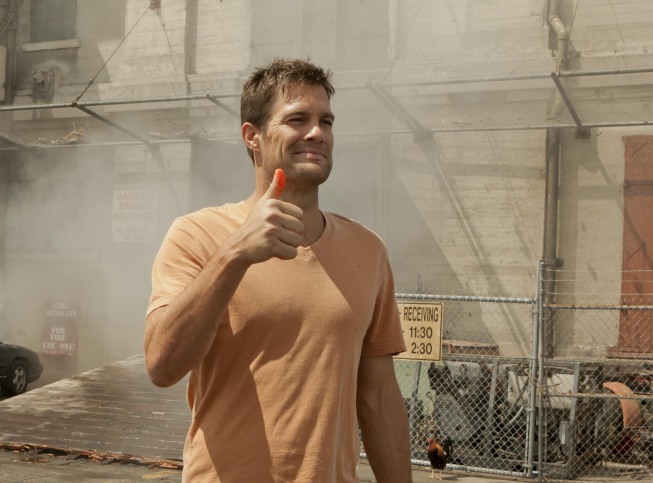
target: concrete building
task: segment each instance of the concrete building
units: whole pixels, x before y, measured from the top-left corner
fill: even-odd
[[[388,246],[399,292],[532,298],[537,291],[538,263],[563,271],[547,282],[558,303],[624,304],[624,272],[653,269],[644,247],[653,236],[646,224],[648,198],[633,194],[650,180],[653,65],[653,4],[645,0],[444,0],[303,0],[108,0],[4,0],[0,6],[5,105],[0,112],[0,338],[45,351],[50,367],[63,371],[84,370],[140,352],[152,257],[173,218],[205,203],[216,204],[248,194],[252,182],[248,159],[239,141],[238,91],[252,67],[272,57],[305,56],[335,71],[336,152],[333,179],[323,188],[324,208],[361,220],[380,234]],[[567,357],[606,357],[612,354],[650,357],[653,347],[648,318],[631,327],[615,311],[597,325],[576,314],[555,319],[547,338],[549,354]],[[531,314],[525,311],[494,313],[482,309],[445,324],[445,338],[490,344],[506,356],[525,356],[531,349]],[[64,347],[50,344],[54,329],[65,326]],[[634,282],[640,293],[650,292],[645,277]]]

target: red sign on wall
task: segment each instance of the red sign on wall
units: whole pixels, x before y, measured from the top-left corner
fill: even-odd
[[[41,354],[60,355],[72,356],[77,355],[78,347],[78,327],[80,315],[80,301],[46,301],[45,306],[45,317],[42,332]]]

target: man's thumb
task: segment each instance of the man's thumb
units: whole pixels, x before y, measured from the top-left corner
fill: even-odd
[[[270,199],[278,199],[281,195],[284,189],[285,185],[285,172],[280,168],[275,170],[273,179],[264,197]]]

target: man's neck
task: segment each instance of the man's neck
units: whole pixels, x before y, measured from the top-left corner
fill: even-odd
[[[322,235],[325,229],[326,223],[324,216],[317,206],[313,209],[305,210],[303,219],[304,225],[304,230],[302,246],[309,246],[315,243]]]

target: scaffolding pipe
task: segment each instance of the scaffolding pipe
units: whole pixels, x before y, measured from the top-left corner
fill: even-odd
[[[578,128],[580,129],[584,128],[583,124],[571,100],[567,94],[565,89],[560,80],[558,74],[552,74],[552,79],[556,86],[557,90],[557,94],[561,97],[565,104],[568,110],[575,122]]]
[[[206,97],[211,102],[227,112],[238,119],[240,119],[240,113],[239,113],[232,109],[222,102],[216,97],[212,95],[207,94]]]
[[[435,80],[398,82],[381,84],[383,88],[411,87],[493,82],[550,79],[554,77],[571,77],[613,75],[644,73],[653,73],[653,67],[631,67],[629,68],[607,69],[600,69],[581,71],[568,71],[521,75],[499,76],[484,76]],[[231,92],[219,94],[214,93],[157,97],[150,97],[131,99],[118,99],[78,102],[78,105],[89,107],[116,105],[123,105],[160,102],[170,102],[194,100],[237,98],[241,96],[239,92]],[[17,105],[0,107],[0,112],[4,112],[39,109],[73,108],[73,102],[63,103],[44,104],[34,105]],[[361,84],[359,85],[350,85],[338,86],[338,91],[355,90],[369,90],[369,85]]]
[[[177,209],[181,213],[183,207],[175,192],[174,187],[168,176],[168,172],[158,145],[153,145],[151,141],[141,137],[107,118],[76,102],[72,102],[73,106],[78,109],[116,129],[139,141],[145,145],[162,172],[167,186]]]
[[[644,73],[653,73],[653,67],[628,67],[612,69],[592,69],[579,71],[569,70],[558,72],[554,72],[512,75],[490,76],[475,76],[464,78],[436,79],[432,80],[396,82],[383,84],[385,88],[402,87],[421,87],[440,85],[450,85],[476,83],[499,82],[527,80],[538,80],[549,79],[554,73],[560,77],[578,77],[631,74]],[[338,90],[344,90],[365,89],[364,85],[352,85],[348,86],[338,86]]]
[[[148,146],[151,144],[151,141],[141,137],[107,118],[89,109],[85,106],[80,105],[77,103],[73,103],[73,106],[91,116],[112,127],[117,130],[118,130],[135,139]]]
[[[526,445],[526,463],[527,477],[533,477],[534,473],[535,441],[535,434],[536,426],[535,415],[537,407],[537,386],[536,379],[538,372],[538,354],[541,317],[541,311],[542,301],[541,294],[542,286],[541,282],[542,276],[542,264],[541,260],[538,264],[536,275],[536,302],[533,311],[532,325],[533,323],[531,356],[529,363],[529,379],[530,383],[529,392],[529,405],[527,411],[527,423],[528,429]],[[538,467],[538,473],[541,473],[541,468]]]

